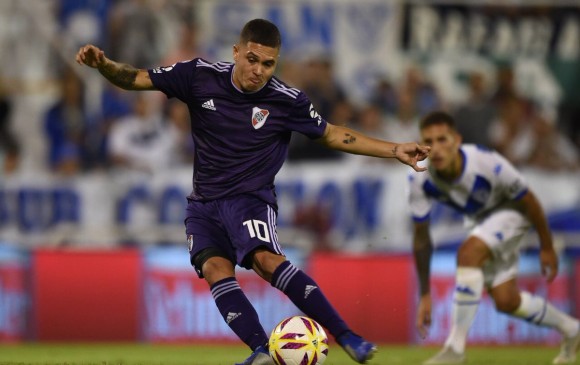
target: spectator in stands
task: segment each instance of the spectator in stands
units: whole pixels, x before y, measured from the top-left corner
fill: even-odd
[[[109,139],[109,153],[113,166],[126,168],[130,170],[150,173],[154,173],[172,166],[176,163],[175,148],[179,143],[180,136],[176,129],[169,126],[163,117],[155,94],[137,93],[133,107],[133,114],[116,121],[112,127]]]
[[[537,108],[532,118],[532,139],[529,150],[523,163],[527,165],[550,171],[564,171],[577,170],[580,166],[580,161],[578,152],[570,139],[559,130],[556,123],[557,119],[555,111],[548,109]]]
[[[533,136],[530,109],[530,102],[519,97],[515,96],[506,96],[506,98],[501,100],[497,118],[493,120],[490,129],[490,142],[491,146],[515,165],[520,165],[525,162],[527,154],[531,147]]]
[[[161,36],[163,33],[159,15],[161,9],[155,9],[155,2],[143,0],[117,1],[111,8],[109,20],[109,36],[110,52],[114,58],[122,59],[129,63],[139,67],[148,67],[158,63],[161,58],[162,50],[162,41]],[[143,47],[142,44],[147,44],[147,47]],[[159,1],[157,5],[163,5]]]
[[[1,167],[0,171],[2,175],[8,175],[13,173],[17,170],[19,161],[20,153],[19,144],[9,127],[10,109],[10,104],[9,99],[3,96],[0,89],[0,163]]]
[[[44,124],[46,135],[48,139],[48,163],[51,171],[61,174],[67,175],[71,175],[80,171],[82,167],[82,145],[85,122],[88,118],[84,105],[83,88],[80,79],[70,69],[66,69],[60,82],[61,90],[61,94],[60,98],[48,111],[46,115]]]
[[[176,164],[187,164],[189,167],[194,161],[194,144],[191,135],[190,117],[187,105],[175,99],[169,99],[166,104],[166,118],[169,124],[170,133],[176,142],[173,152],[175,152]]]
[[[413,66],[407,69],[402,85],[400,85],[401,89],[411,94],[413,99],[415,102],[415,110],[421,115],[441,107],[442,103],[439,96],[435,85],[427,78],[419,67]]]
[[[416,141],[420,140],[419,129],[419,114],[417,108],[417,103],[415,99],[416,95],[407,88],[402,88],[397,95],[398,103],[397,101],[398,106],[396,112],[387,116],[385,126],[385,138],[388,138],[392,140],[409,140]]]
[[[485,79],[482,73],[475,71],[469,75],[468,85],[470,94],[467,101],[457,107],[454,113],[454,117],[457,122],[456,128],[463,137],[463,142],[468,143],[477,144],[489,147],[491,145],[490,140],[490,126],[496,115],[496,108],[490,97],[486,92]]]
[[[380,78],[375,87],[370,98],[371,104],[378,106],[384,114],[392,114],[396,113],[397,108],[398,104],[398,100],[396,88],[393,85],[386,77]]]

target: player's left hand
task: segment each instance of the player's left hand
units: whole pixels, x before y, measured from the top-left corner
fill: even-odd
[[[546,277],[546,279],[549,283],[553,281],[557,275],[558,271],[558,265],[559,263],[557,255],[553,248],[544,248],[540,250],[539,255],[542,275]]]
[[[427,167],[419,167],[417,163],[424,160],[428,157],[431,147],[429,146],[423,146],[416,143],[403,143],[397,145],[395,152],[395,157],[401,162],[412,167],[414,170],[419,172],[427,170]]]
[[[430,294],[425,294],[421,296],[417,312],[416,323],[416,327],[419,333],[420,338],[425,339],[427,336],[432,322],[431,315],[431,307],[432,307]]]

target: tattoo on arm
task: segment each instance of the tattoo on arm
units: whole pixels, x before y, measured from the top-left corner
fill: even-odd
[[[345,133],[345,139],[343,141],[344,144],[351,144],[355,142],[356,141],[356,137],[348,133]]]
[[[393,156],[396,156],[397,155],[398,145],[396,145],[392,148],[392,152]]]
[[[127,90],[133,88],[139,70],[132,66],[125,64],[110,63],[100,68],[99,67],[99,72],[112,83],[117,86]]]

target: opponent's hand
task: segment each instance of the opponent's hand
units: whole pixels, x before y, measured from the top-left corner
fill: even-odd
[[[548,248],[544,249],[541,249],[539,255],[542,275],[546,277],[546,279],[549,283],[553,281],[557,275],[558,271],[558,264],[559,264],[557,255],[553,248]]]
[[[419,167],[417,163],[424,160],[428,157],[431,147],[429,146],[423,146],[416,143],[403,143],[397,145],[395,152],[395,157],[401,162],[412,167],[414,170],[419,172],[427,170],[427,167]]]
[[[416,322],[416,327],[419,333],[419,335],[423,340],[427,337],[429,329],[431,325],[431,299],[430,294],[425,294],[421,296],[420,301],[418,306]]]
[[[93,45],[88,44],[80,48],[76,56],[76,62],[82,65],[86,65],[93,68],[98,68],[106,63],[107,59],[104,54],[104,51]]]

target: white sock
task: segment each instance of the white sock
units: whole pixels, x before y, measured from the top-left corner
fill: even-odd
[[[578,325],[578,321],[574,318],[563,312],[552,305],[542,297],[533,295],[527,292],[523,291],[520,293],[521,303],[518,309],[510,315],[521,318],[522,318],[531,323],[541,326],[553,328],[557,329],[564,337],[571,337],[577,334],[579,329]]]
[[[480,268],[470,267],[458,267],[456,273],[456,283],[452,308],[452,326],[451,331],[445,343],[445,347],[451,347],[456,353],[464,353],[468,332],[472,324],[480,302],[482,294],[484,282],[483,272]]]

